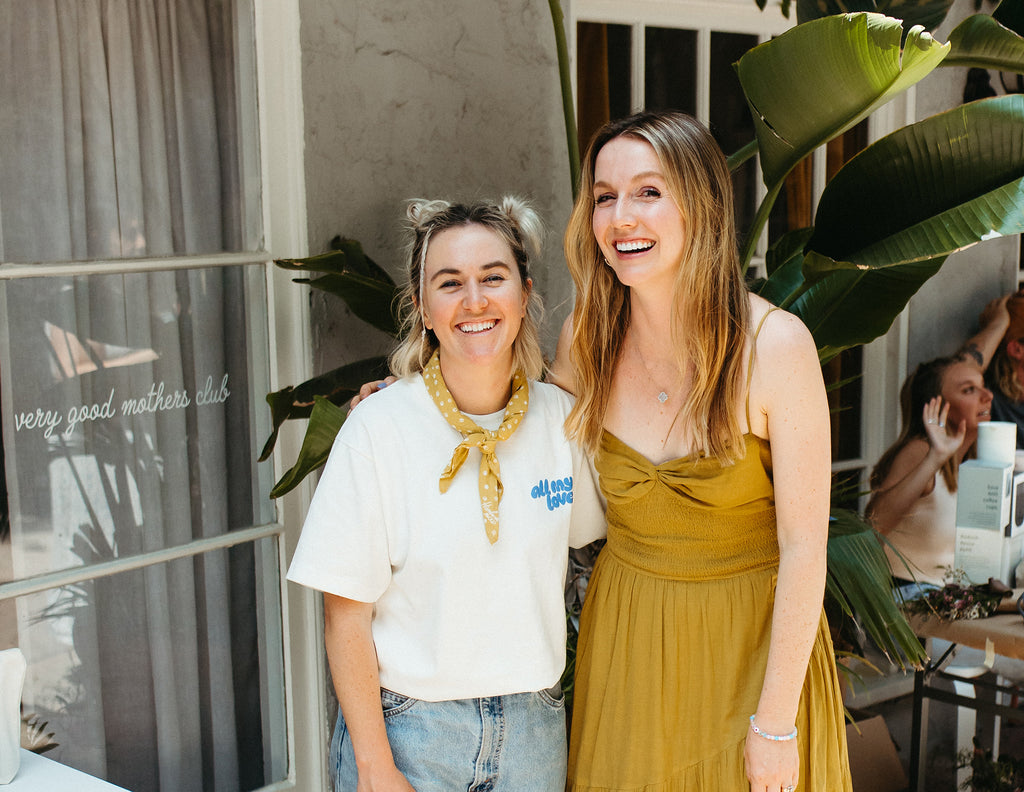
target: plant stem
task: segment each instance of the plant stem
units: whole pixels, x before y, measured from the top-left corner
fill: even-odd
[[[580,156],[570,73],[570,67],[563,15],[559,0],[548,0],[554,31],[559,72],[561,93],[571,182],[571,191],[574,202],[577,196],[580,172]]]
[[[780,180],[765,196],[759,207],[753,223],[748,231],[741,254],[741,270],[745,273],[748,269],[759,238],[769,218],[771,210],[783,186],[784,180]]]
[[[758,140],[755,138],[743,146],[732,154],[727,157],[727,164],[730,172],[733,172],[758,152]]]

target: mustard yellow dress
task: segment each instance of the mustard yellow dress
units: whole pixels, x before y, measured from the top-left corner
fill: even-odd
[[[683,458],[656,465],[606,431],[595,462],[608,504],[608,540],[595,565],[581,617],[567,788],[573,792],[748,791],[743,755],[750,715],[756,711],[766,668],[779,559],[769,443],[749,433],[745,437],[746,455],[731,466],[706,457]],[[851,789],[842,703],[828,626],[822,613],[801,696],[797,721],[801,759],[799,792],[840,792]]]

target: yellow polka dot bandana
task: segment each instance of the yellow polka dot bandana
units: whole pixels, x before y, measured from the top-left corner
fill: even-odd
[[[484,429],[459,410],[443,379],[436,350],[421,374],[428,391],[447,422],[465,438],[455,449],[451,461],[439,479],[440,492],[445,493],[473,447],[479,448],[481,452],[479,488],[483,518],[488,540],[493,544],[498,540],[498,508],[503,492],[496,446],[499,441],[507,440],[519,426],[527,410],[529,402],[528,381],[522,371],[517,371],[513,377],[511,397],[506,407],[502,423],[496,431]]]

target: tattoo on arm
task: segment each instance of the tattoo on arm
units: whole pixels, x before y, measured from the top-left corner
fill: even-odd
[[[975,343],[971,342],[962,347],[959,351],[959,355],[970,356],[980,366],[984,364],[983,355]]]

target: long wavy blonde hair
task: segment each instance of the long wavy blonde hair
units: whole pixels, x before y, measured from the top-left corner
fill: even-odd
[[[571,348],[577,400],[566,422],[567,431],[592,453],[599,445],[614,372],[630,321],[629,291],[604,262],[593,232],[595,160],[606,143],[623,135],[648,142],[657,156],[672,197],[684,217],[686,240],[675,278],[671,341],[680,371],[690,373],[692,385],[677,416],[700,451],[728,462],[743,454],[742,431],[735,407],[743,393],[744,350],[750,323],[750,306],[738,258],[731,179],[724,155],[706,128],[692,117],[676,112],[643,113],[608,123],[596,132],[585,153],[579,193],[569,220],[565,238],[565,256],[577,290]]]
[[[453,204],[443,200],[412,199],[406,208],[411,239],[407,249],[406,267],[407,279],[397,297],[401,321],[400,341],[390,356],[389,365],[394,376],[405,377],[423,370],[438,345],[437,337],[432,330],[425,330],[419,306],[422,298],[422,274],[430,241],[433,236],[449,229],[476,224],[487,228],[507,242],[517,264],[524,294],[528,293],[527,310],[512,346],[513,370],[523,370],[529,379],[538,379],[542,374],[543,360],[538,331],[543,309],[540,297],[529,285],[531,260],[539,256],[543,228],[539,216],[524,200],[514,196],[506,196],[496,203],[484,201],[472,204]]]

